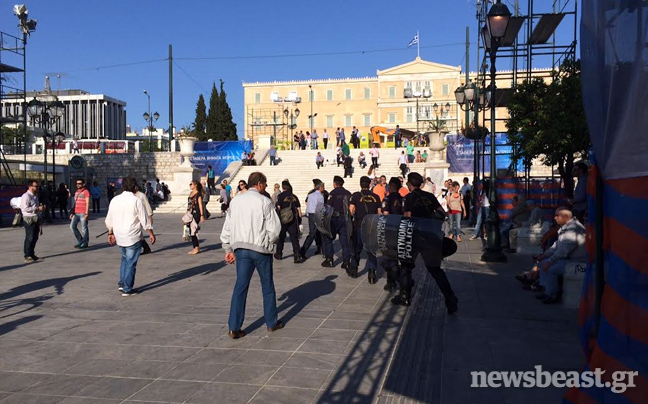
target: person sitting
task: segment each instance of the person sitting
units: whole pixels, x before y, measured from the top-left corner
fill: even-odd
[[[352,167],[353,162],[353,158],[351,156],[347,155],[344,159],[344,178],[347,178],[347,174],[350,178],[352,178],[353,170],[353,165]]]
[[[416,152],[415,161],[416,163],[420,163],[424,161],[422,159],[421,152],[419,151]]]
[[[427,150],[424,150],[423,154],[421,155],[422,159],[422,162],[427,162],[428,156]]]
[[[248,161],[248,155],[246,151],[243,151],[242,155],[241,156],[241,160],[243,165],[247,165]]]
[[[526,199],[524,196],[516,195],[513,198],[513,208],[510,214],[510,218],[502,222],[500,226],[500,231],[502,247],[508,247],[509,232],[517,223],[518,225],[529,218],[529,212],[526,207]]]
[[[317,168],[318,169],[324,165],[324,158],[321,154],[321,152],[317,152],[316,158],[315,160]]]
[[[564,274],[566,266],[570,259],[585,259],[585,227],[575,218],[570,210],[564,206],[556,210],[555,217],[556,222],[560,228],[558,231],[558,237],[555,243],[541,255],[536,258],[537,265],[539,270],[540,285],[542,294],[536,297],[546,304],[551,304],[559,302],[561,298],[561,292],[559,284],[559,278]]]
[[[256,165],[256,161],[254,157],[254,152],[250,152],[248,155],[247,160],[247,165],[251,166],[255,166]]]
[[[358,157],[358,162],[360,166],[362,169],[366,168],[367,164],[366,161],[366,157],[362,151],[361,151]]]
[[[542,212],[539,207],[535,205],[534,201],[528,199],[525,203],[526,210],[529,214],[525,221],[520,221],[521,219],[526,217],[521,215],[516,221],[515,217],[513,226],[508,233],[508,239],[502,243],[508,243],[509,252],[516,252],[517,246],[518,232],[523,228],[531,228],[538,229],[541,233],[547,233],[542,222]]]

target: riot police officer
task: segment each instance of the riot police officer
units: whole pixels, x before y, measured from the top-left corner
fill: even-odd
[[[347,269],[347,273],[352,277],[357,277],[357,267],[360,261],[360,255],[363,249],[363,241],[361,227],[362,221],[367,214],[381,214],[381,204],[380,197],[369,190],[371,183],[371,179],[366,176],[362,176],[360,180],[361,191],[353,193],[349,205],[350,214],[353,216],[353,238],[356,265],[353,269],[354,271]],[[376,268],[377,270],[377,257],[373,254],[367,251],[367,259],[365,267],[368,271],[368,282],[374,285],[377,281]]]
[[[350,224],[349,210],[348,206],[351,193],[343,187],[345,181],[339,176],[334,176],[333,182],[335,187],[330,193],[328,200],[326,203],[332,207],[334,211],[330,223],[332,238],[322,235],[324,246],[326,259],[321,265],[324,267],[334,267],[333,258],[333,242],[338,234],[340,243],[342,248],[343,260],[342,268],[349,271],[349,268],[354,268],[355,264],[351,259],[350,230],[349,226]]]
[[[282,188],[283,192],[278,195],[276,207],[277,207],[281,223],[281,228],[276,251],[274,255],[275,259],[282,260],[282,256],[286,233],[289,234],[293,249],[294,263],[302,263],[306,260],[301,256],[300,251],[298,229],[298,221],[301,214],[300,203],[297,197],[293,194],[291,185],[286,179],[282,183]]]
[[[404,199],[402,195],[398,192],[402,185],[401,180],[397,177],[391,177],[387,187],[389,187],[388,194],[383,201],[382,210],[382,214],[387,215],[403,215],[403,209]],[[387,276],[387,282],[383,289],[389,292],[394,292],[396,289],[396,284],[400,274],[400,261],[381,257],[380,262]]]
[[[405,198],[404,209],[404,216],[411,217],[432,218],[438,215],[447,216],[445,212],[434,195],[420,189],[424,182],[423,177],[419,174],[414,172],[408,174],[408,180],[407,185],[410,192]],[[454,293],[445,273],[439,266],[428,266],[426,263],[426,268],[435,280],[444,296],[448,313],[452,314],[458,310],[458,300]],[[403,262],[401,268],[400,284],[401,288],[400,294],[391,300],[393,304],[410,306],[411,292],[413,284],[412,277],[412,271],[416,264]]]

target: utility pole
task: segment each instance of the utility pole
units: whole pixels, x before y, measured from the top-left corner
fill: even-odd
[[[169,44],[169,128],[168,132],[169,146],[169,151],[175,151],[172,150],[173,134],[173,63],[172,48],[172,44]]]

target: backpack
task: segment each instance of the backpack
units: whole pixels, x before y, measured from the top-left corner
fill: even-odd
[[[292,197],[291,199],[290,206],[285,208],[280,209],[279,213],[280,221],[281,224],[284,225],[290,224],[294,219],[294,214],[293,210]]]

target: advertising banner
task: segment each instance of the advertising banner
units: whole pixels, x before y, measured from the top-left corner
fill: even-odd
[[[473,172],[473,163],[475,150],[474,141],[466,138],[462,135],[447,135],[447,163],[450,165],[449,172],[460,173]],[[495,137],[496,151],[496,165],[497,169],[507,169],[511,168],[512,158],[512,146],[509,142],[508,137],[506,133],[497,133]],[[491,139],[488,135],[485,140],[485,146],[482,142],[478,142],[478,151],[480,171],[484,171],[482,165],[486,168],[486,172],[490,172],[490,147]],[[523,167],[520,161],[516,170],[522,171]],[[482,162],[482,154],[486,154],[485,155]]]
[[[196,142],[194,147],[195,155],[190,160],[195,167],[201,170],[203,177],[207,172],[207,167],[211,165],[217,176],[223,173],[228,165],[235,161],[240,161],[243,151],[248,152],[252,150],[252,141],[247,140],[245,141],[212,141]]]

